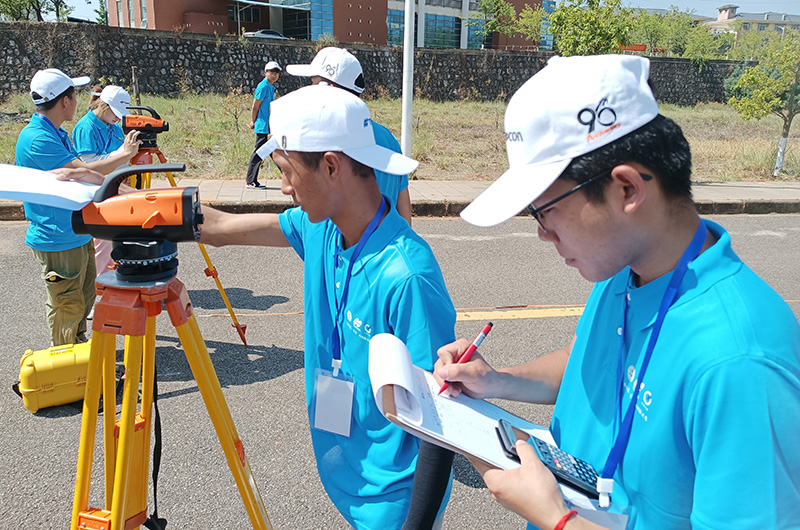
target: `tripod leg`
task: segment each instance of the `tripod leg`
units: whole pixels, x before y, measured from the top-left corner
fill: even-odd
[[[123,525],[128,478],[131,465],[131,457],[133,453],[133,442],[135,417],[138,398],[143,346],[143,336],[130,336],[129,341],[129,351],[126,351],[125,367],[126,371],[126,377],[124,386],[122,410],[120,422],[119,444],[117,456],[113,494],[111,508],[111,529],[123,529]]]
[[[231,470],[248,514],[255,530],[272,529],[264,504],[257,487],[241,441],[238,436],[228,407],[204,342],[198,328],[195,317],[190,315],[187,322],[176,327],[179,336],[191,368]]]
[[[99,401],[102,384],[102,373],[103,363],[107,350],[113,349],[114,335],[98,331],[94,331],[93,335],[87,376],[86,391],[83,406],[79,452],[72,516],[71,529],[78,530],[78,520],[80,512],[88,508],[88,500],[91,476]]]
[[[103,422],[104,438],[105,504],[106,509],[110,509],[112,502],[113,487],[116,458],[114,437],[116,414],[116,353],[115,349],[116,343],[116,336],[112,335],[108,338],[108,344],[104,347],[103,378]]]

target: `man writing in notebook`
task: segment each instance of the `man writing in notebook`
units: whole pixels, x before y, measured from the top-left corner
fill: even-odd
[[[406,174],[415,169],[417,162],[376,144],[368,108],[359,98],[343,90],[325,85],[303,87],[273,102],[270,113],[271,138],[262,148],[263,157],[270,156],[282,173],[282,190],[299,206],[280,214],[229,214],[205,207],[200,241],[216,246],[234,244],[292,247],[304,261],[305,382],[312,441],[322,485],[349,524],[359,529],[430,528],[440,524],[451,477],[452,453],[418,440],[384,418],[374,401],[368,371],[368,342],[377,333],[391,333],[406,342],[415,365],[432,370],[438,348],[454,339],[455,312],[431,249],[388,204],[375,181],[374,168],[393,174]]]
[[[729,234],[719,225],[699,217],[691,197],[689,145],[677,124],[661,115],[648,84],[649,61],[631,56],[551,58],[548,65],[520,88],[508,105],[505,126],[510,169],[461,213],[465,221],[481,226],[493,226],[530,207],[541,240],[552,243],[565,261],[595,285],[570,345],[521,365],[495,370],[478,354],[465,364],[453,364],[468,345],[463,339],[441,349],[436,376],[450,382],[451,393],[555,404],[550,431],[562,450],[590,463],[601,475],[598,491],[610,495],[612,510],[627,514],[627,528],[800,528],[800,340],[800,326],[786,303],[733,253]],[[598,528],[566,505],[552,477],[529,444],[516,442],[522,466],[506,472],[476,464],[494,498],[543,530]]]

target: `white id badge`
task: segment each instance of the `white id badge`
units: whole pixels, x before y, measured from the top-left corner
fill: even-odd
[[[352,410],[354,395],[354,378],[339,372],[335,378],[331,372],[319,368],[315,370],[314,391],[311,413],[311,427],[339,435],[349,437],[352,417]]]

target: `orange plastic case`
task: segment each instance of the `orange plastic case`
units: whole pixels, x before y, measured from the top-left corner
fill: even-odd
[[[23,399],[24,406],[34,413],[43,408],[74,402],[83,398],[86,384],[91,341],[80,344],[69,344],[36,351],[29,349],[21,357],[18,390]]]

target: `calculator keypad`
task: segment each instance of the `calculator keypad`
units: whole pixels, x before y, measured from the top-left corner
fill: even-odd
[[[584,492],[589,493],[596,497],[596,487],[598,475],[591,465],[563,451],[557,447],[534,437],[533,439],[543,462],[552,469],[555,474],[565,479],[570,483],[581,488]]]

